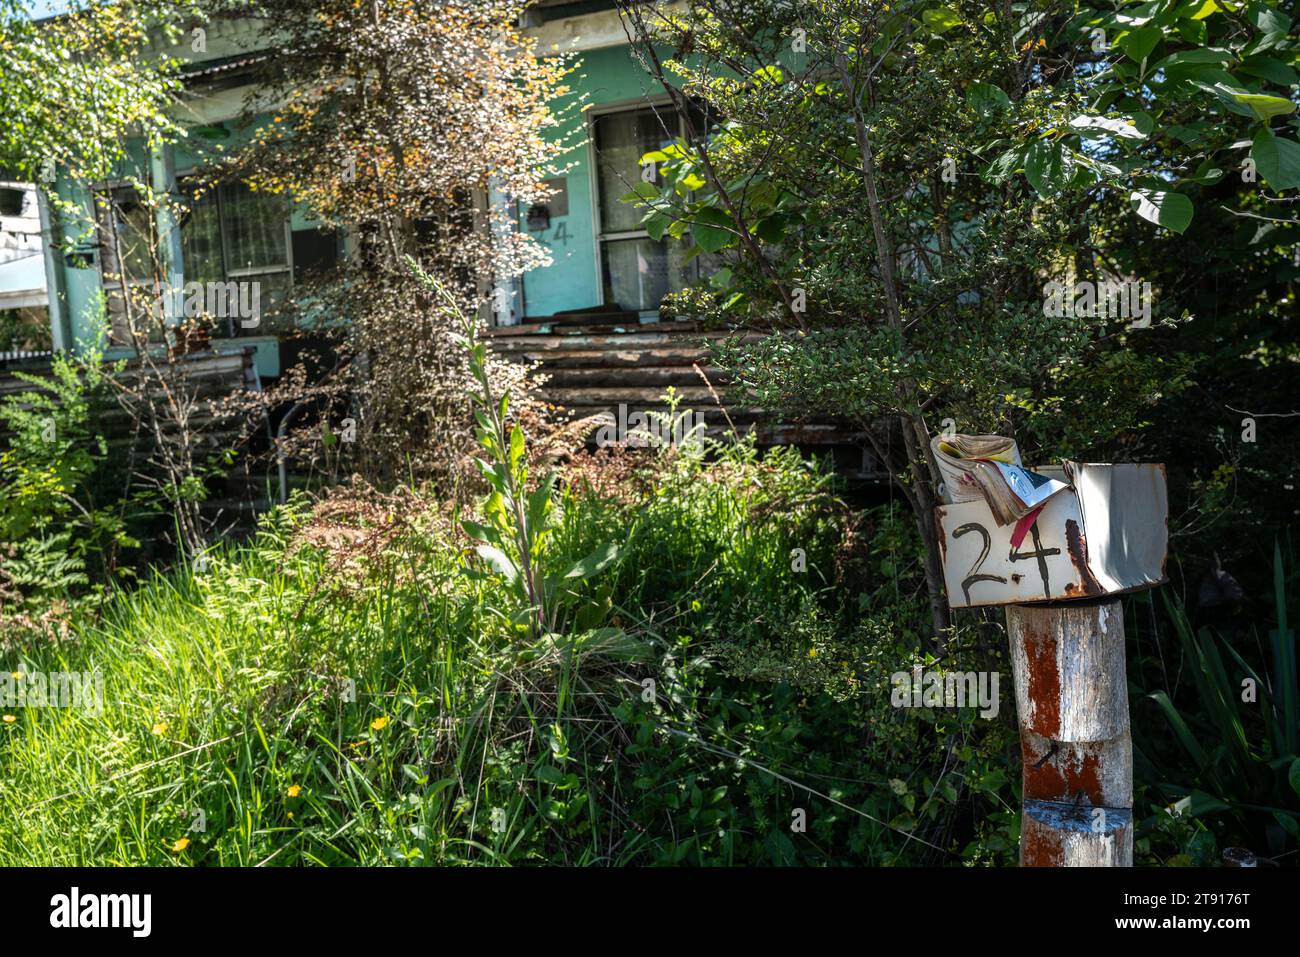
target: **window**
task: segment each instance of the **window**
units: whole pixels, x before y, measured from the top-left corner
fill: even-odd
[[[243,315],[225,308],[211,318],[218,323],[217,336],[273,333],[264,316],[280,302],[292,284],[292,262],[288,204],[283,198],[254,192],[243,184],[222,184],[197,196],[191,184],[181,181],[180,190],[187,198],[187,210],[180,218],[183,281],[220,285],[203,301],[229,304],[232,292],[241,307],[257,302],[260,322],[246,328]],[[118,345],[131,342],[125,323],[122,294],[123,285],[152,288],[166,283],[152,211],[130,184],[109,184],[94,190],[95,219],[99,232],[100,272],[110,317],[111,341]],[[252,288],[233,287],[231,283],[255,283],[257,294],[254,300]],[[149,337],[158,340],[162,328],[150,328]]]
[[[150,281],[153,276],[151,241],[153,233],[153,225],[148,207],[142,202],[135,187],[130,185],[114,185],[97,190],[95,197],[96,222],[99,229],[101,264],[106,288],[120,289],[123,278],[132,284]]]
[[[241,183],[223,183],[198,195],[182,181],[181,190],[189,193],[189,210],[181,221],[182,266],[185,282],[220,283],[258,283],[260,309],[263,317],[283,299],[293,282],[289,206],[282,197],[256,192]],[[226,317],[225,335],[266,334],[276,331],[264,317],[255,328],[246,328],[233,317]]]
[[[597,169],[598,249],[605,305],[656,315],[663,297],[694,282],[709,266],[698,258],[688,263],[684,259],[690,243],[665,236],[661,241],[651,240],[640,224],[644,210],[618,200],[642,180],[641,156],[664,147],[684,133],[674,112],[640,108],[595,116],[592,134]],[[662,182],[656,170],[656,183]]]
[[[99,238],[98,249],[100,271],[110,329],[110,341],[115,344],[128,344],[133,341],[126,320],[124,288],[148,287],[154,283],[154,227],[150,209],[142,201],[136,188],[128,184],[109,184],[94,190],[93,201],[95,220]],[[157,340],[161,330],[150,328],[150,323],[139,323],[136,331]],[[129,298],[133,307],[138,308],[148,302],[137,293]]]
[[[16,218],[23,215],[26,193],[22,188],[0,186],[0,216]]]

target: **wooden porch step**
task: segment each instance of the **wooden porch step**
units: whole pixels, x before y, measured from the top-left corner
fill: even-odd
[[[549,385],[538,393],[546,401],[578,409],[617,407],[620,403],[639,408],[664,406],[662,396],[666,389],[656,386],[583,386],[567,388],[553,387]],[[682,400],[679,408],[692,408],[701,409],[718,406],[707,386],[700,383],[696,385],[684,385],[675,389]]]
[[[539,333],[527,336],[499,338],[485,337],[494,351],[503,354],[516,354],[532,352],[553,353],[588,352],[604,353],[635,350],[656,349],[680,350],[693,349],[702,352],[708,343],[729,338],[727,334],[715,331],[670,333],[636,331],[623,333],[587,335],[560,335],[549,333]]]
[[[595,335],[625,335],[646,332],[658,332],[668,334],[686,334],[710,331],[725,335],[727,330],[707,330],[703,323],[691,321],[669,321],[650,323],[642,323],[634,319],[625,323],[612,323],[607,322],[566,324],[550,321],[533,321],[511,326],[493,326],[480,330],[479,336],[491,339],[509,339],[540,335],[574,336]]]
[[[541,371],[549,377],[546,389],[566,389],[588,387],[658,387],[661,391],[671,385],[680,390],[705,384],[692,365],[666,366],[637,366],[582,368],[568,367],[556,368],[547,362]],[[727,374],[718,369],[702,369],[716,389],[730,381]]]
[[[640,367],[685,367],[688,371],[693,364],[705,365],[707,357],[696,343],[640,348],[622,347],[615,349],[558,349],[552,350],[519,348],[515,349],[493,349],[500,355],[544,362],[548,369],[583,368],[601,367],[615,369],[628,369]]]
[[[707,435],[722,439],[732,428],[741,433],[754,432],[760,445],[792,444],[823,447],[860,445],[864,437],[857,428],[843,422],[789,422],[765,409],[743,405],[727,394],[728,375],[709,365],[708,343],[738,335],[729,329],[707,329],[697,322],[666,322],[615,328],[537,323],[488,330],[485,334],[494,352],[506,359],[540,363],[540,372],[548,378],[538,397],[582,417],[609,412],[626,427],[627,418],[638,412],[668,413],[662,396],[670,385],[680,398],[679,412],[691,411],[704,420]],[[741,333],[743,340],[758,341],[762,333]],[[704,371],[709,383],[702,382],[696,366]],[[594,428],[588,442],[597,441]]]

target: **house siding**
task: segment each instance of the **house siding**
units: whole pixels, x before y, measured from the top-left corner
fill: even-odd
[[[630,45],[624,45],[584,52],[571,80],[572,93],[555,104],[557,113],[563,111],[563,124],[554,137],[572,136],[580,131],[579,144],[561,160],[570,167],[566,175],[569,213],[566,217],[553,217],[548,230],[530,233],[550,249],[553,263],[527,272],[523,278],[525,318],[537,318],[602,304],[602,286],[596,250],[597,225],[593,185],[593,158],[588,133],[589,110],[615,104],[642,105],[659,90],[634,57]],[[519,210],[521,228],[525,228],[526,209]]]
[[[574,145],[556,164],[567,186],[568,213],[552,217],[548,228],[531,233],[551,251],[551,264],[529,271],[515,286],[522,295],[515,322],[602,304],[602,285],[596,247],[597,225],[592,182],[593,159],[588,138],[588,109],[616,104],[640,105],[657,91],[626,43],[608,45],[621,33],[617,13],[608,11],[546,24],[536,30],[540,53],[576,47],[579,59],[569,80],[570,92],[554,104],[563,125],[550,133],[553,139],[565,139]],[[51,258],[56,275],[48,285],[58,292],[60,308],[74,347],[96,335],[95,313],[101,287],[98,248],[88,241],[74,254],[58,253]],[[252,132],[232,123],[242,108],[247,87],[226,87],[185,103],[180,118],[186,126],[224,126],[231,132],[225,148],[234,148]],[[158,168],[184,173],[198,164],[197,141],[180,141],[162,158],[149,156],[143,143],[131,142],[117,180],[137,178],[156,182]],[[279,346],[275,336],[249,336],[213,342],[216,349],[235,351],[253,345],[258,374],[272,378],[280,373]],[[91,190],[61,178],[55,187],[61,199],[77,204],[86,220],[60,223],[55,229],[64,240],[77,236],[92,217]],[[211,61],[227,57],[240,48],[223,33],[208,37]],[[297,230],[316,226],[302,208],[293,208],[291,228]],[[520,229],[527,229],[527,208],[515,210]],[[108,356],[126,355],[128,350],[111,348]],[[230,26],[221,28],[234,34],[246,28]]]

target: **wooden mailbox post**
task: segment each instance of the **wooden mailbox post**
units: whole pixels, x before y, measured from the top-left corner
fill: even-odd
[[[954,608],[1005,604],[1023,762],[1021,866],[1132,866],[1132,750],[1129,728],[1123,611],[1117,596],[1164,582],[1167,544],[1167,501],[1164,468],[1159,465],[1068,465],[1039,471],[1067,481],[1072,487],[1049,501],[1020,549],[1011,546],[1011,526],[998,526],[983,500],[944,505],[936,509],[949,601]]]

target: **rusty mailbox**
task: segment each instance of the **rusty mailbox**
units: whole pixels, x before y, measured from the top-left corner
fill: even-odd
[[[1166,581],[1167,523],[1168,512],[1165,470],[1161,464],[1084,464],[1068,462],[1061,466],[1037,468],[1035,472],[1066,482],[1070,487],[1048,501],[1018,548],[1012,545],[1013,525],[999,525],[984,499],[941,505],[935,509],[949,602],[953,608],[1100,597],[1148,588]]]

